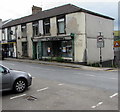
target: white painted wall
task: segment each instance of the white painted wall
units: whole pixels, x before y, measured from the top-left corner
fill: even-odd
[[[85,14],[82,12],[76,12],[78,13],[73,13],[66,15],[66,33],[68,34],[73,33],[75,34],[74,41],[74,61],[77,62],[83,62],[84,60],[84,55],[86,46],[85,31]]]
[[[102,31],[103,37],[104,35],[105,46],[106,47],[102,48],[102,53],[103,61],[112,60],[114,58],[113,43],[113,29],[114,27],[113,20],[108,19],[92,15],[88,14],[86,14],[86,34],[88,38],[87,39],[87,62],[90,63],[99,62],[100,59],[98,58],[100,57],[99,48],[97,48],[97,37],[100,31],[101,33]]]
[[[8,36],[7,32],[7,28],[5,28],[5,40],[8,40],[7,34]]]
[[[28,54],[29,58],[32,58],[33,56],[33,45],[31,39],[33,35],[32,23],[27,23],[26,27],[27,25],[27,35],[28,49]]]
[[[2,19],[0,19],[0,42],[2,39]]]
[[[43,29],[43,20],[40,20],[39,23],[39,34],[40,32],[42,36],[44,34]]]
[[[18,25],[17,28],[17,52],[18,58],[21,58],[22,56],[22,49],[21,36],[21,25]],[[18,39],[19,38],[21,39]]]
[[[56,17],[52,17],[54,18],[50,18],[50,32],[51,36],[56,36],[57,34],[57,26]]]

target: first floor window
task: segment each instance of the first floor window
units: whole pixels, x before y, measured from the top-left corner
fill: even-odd
[[[45,34],[50,34],[50,19],[45,19],[44,22],[44,34],[47,35]]]
[[[64,15],[62,16],[57,17],[57,21],[58,29],[58,34],[64,34],[65,32],[65,16]]]
[[[33,22],[33,35],[34,37],[39,35],[39,26],[38,22]]]

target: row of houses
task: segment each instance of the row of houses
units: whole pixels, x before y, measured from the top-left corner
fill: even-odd
[[[87,10],[78,7],[71,4],[67,4],[67,5],[56,7],[48,10],[42,11],[42,8],[34,6],[32,8],[32,13],[31,15],[20,18],[13,20],[10,21],[2,25],[1,37],[0,38],[0,43],[5,52],[7,58],[8,57],[20,58],[39,59],[45,59],[51,57],[61,57],[66,60],[73,61],[71,62],[90,63],[95,63],[100,61],[100,56],[102,59],[102,61],[110,61],[114,59],[114,51],[113,47],[114,47],[113,43],[114,39],[113,38],[114,20],[113,18],[103,15]]]

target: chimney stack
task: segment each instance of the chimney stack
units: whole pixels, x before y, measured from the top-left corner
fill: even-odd
[[[32,10],[32,14],[35,14],[41,11],[43,10],[41,9],[43,8],[39,7],[33,5]]]

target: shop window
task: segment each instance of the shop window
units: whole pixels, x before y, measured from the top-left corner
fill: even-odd
[[[43,56],[47,56],[47,57],[51,56],[52,52],[52,43],[50,42],[43,42],[43,50],[44,48],[43,52]]]
[[[26,24],[22,24],[21,27],[21,31],[22,35],[21,33],[22,37],[22,38],[26,38],[27,37],[27,33],[26,30],[27,32]]]
[[[62,41],[62,57],[72,57],[73,52],[72,45],[72,40],[68,40],[70,41]]]
[[[33,37],[35,37],[39,35],[39,25],[38,21],[34,22],[33,23]]]
[[[50,34],[50,19],[44,19],[44,33],[45,35]]]
[[[64,34],[65,32],[65,16],[60,16],[58,17],[57,18],[57,22],[58,34]]]

